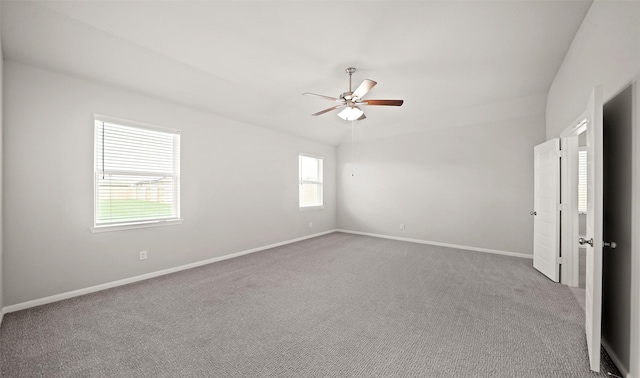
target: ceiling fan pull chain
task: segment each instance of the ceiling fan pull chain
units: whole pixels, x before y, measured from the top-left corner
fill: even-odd
[[[351,124],[351,137],[352,157],[352,171],[351,176],[354,177],[354,169],[355,161],[354,142],[354,122],[352,119]]]

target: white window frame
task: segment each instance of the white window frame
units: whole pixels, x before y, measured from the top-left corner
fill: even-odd
[[[97,135],[97,122],[101,122],[115,124],[121,126],[166,133],[180,135],[180,130],[157,126],[140,122],[122,119],[98,114],[94,114],[94,162],[93,167],[94,197],[93,201],[94,207],[93,226],[89,228],[93,233],[143,228],[174,225],[183,223],[180,213],[180,139],[174,146],[174,158],[173,160],[174,168],[172,176],[174,180],[173,193],[175,212],[175,217],[160,219],[144,219],[110,223],[98,224],[98,219],[99,193],[98,176],[107,173],[116,173],[122,175],[130,174],[137,175],[133,173],[104,171],[98,168],[98,151],[99,135]],[[144,174],[146,172],[136,172]]]
[[[298,161],[299,175],[299,189],[298,202],[299,210],[303,211],[310,210],[316,210],[324,208],[324,187],[323,183],[324,179],[324,159],[323,157],[300,153]],[[319,205],[303,206],[301,205],[300,200],[301,189],[303,184],[314,184],[318,186],[319,199],[320,203]],[[318,163],[318,171],[319,181],[309,180],[303,180],[302,173],[301,157],[315,159]]]

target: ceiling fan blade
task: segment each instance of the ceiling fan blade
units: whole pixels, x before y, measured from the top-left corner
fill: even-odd
[[[355,90],[352,95],[352,98],[361,98],[372,88],[377,84],[377,82],[367,79],[365,79]]]
[[[341,104],[342,105],[337,105],[333,107],[331,107],[327,109],[320,111],[311,115],[315,116],[321,115],[323,114],[339,108],[346,106]]]
[[[357,104],[361,105],[365,105],[382,106],[400,106],[403,104],[403,100],[366,100],[359,103]]]
[[[330,100],[334,101],[341,102],[341,99],[340,99],[333,97],[317,94],[306,92],[302,94],[305,95],[306,95],[319,97]]]

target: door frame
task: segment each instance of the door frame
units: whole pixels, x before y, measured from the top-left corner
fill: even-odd
[[[573,287],[579,287],[579,249],[577,241],[579,233],[579,217],[577,205],[578,179],[578,137],[581,133],[586,132],[586,122],[587,114],[584,112],[560,134],[561,149],[562,153],[560,162],[561,168],[561,196],[562,212],[560,221],[561,227],[561,239],[560,248],[562,261],[561,270],[561,283]]]
[[[629,372],[630,377],[640,378],[640,197],[637,193],[640,193],[640,96],[638,90],[638,83],[640,83],[640,74],[631,82],[633,99],[632,112],[632,137],[633,141],[632,156],[632,193],[636,194],[632,198],[632,230],[631,251],[632,255],[631,260],[632,265],[631,270],[631,336]]]
[[[577,170],[578,153],[577,142],[578,135],[586,130],[589,153],[595,153],[587,157],[588,161],[589,187],[593,190],[588,193],[589,210],[593,212],[587,214],[587,233],[586,237],[590,237],[590,249],[587,245],[585,316],[585,330],[591,371],[600,372],[602,270],[602,220],[602,195],[603,191],[602,172],[602,139],[603,93],[602,85],[593,88],[585,110],[580,117],[561,133],[561,140],[565,139],[568,150],[564,152],[565,159],[561,159],[561,167],[566,167],[561,176],[568,185],[563,188],[561,195],[562,208],[565,212],[565,216],[561,217],[561,229],[567,231],[567,237],[562,238],[561,242],[565,249],[561,252],[564,258],[565,269],[570,269],[578,258],[578,232],[574,233],[578,221],[577,184],[578,174],[566,174],[573,169]],[[576,165],[570,167],[570,161],[575,161]],[[591,123],[597,127],[592,127]]]
[[[640,78],[640,74],[631,82],[633,99],[632,130],[633,147],[632,151],[632,193],[636,194],[632,198],[632,236],[631,299],[631,336],[629,374],[627,378],[640,378],[640,196],[636,195],[640,192],[640,93],[638,89]],[[562,184],[561,199],[562,203],[567,205],[566,211],[561,218],[561,225],[562,229],[561,244],[564,262],[561,269],[562,279],[561,283],[571,286],[578,286],[578,266],[579,258],[576,240],[578,233],[578,220],[577,201],[573,202],[573,190],[568,190],[573,184],[577,189],[577,173],[571,173],[571,159],[574,155],[577,163],[577,146],[574,154],[570,139],[584,131],[579,126],[580,122],[586,118],[586,113],[582,113],[574,122],[561,133],[561,148],[565,151],[567,159],[561,159]],[[572,237],[564,233],[570,230],[576,230]]]

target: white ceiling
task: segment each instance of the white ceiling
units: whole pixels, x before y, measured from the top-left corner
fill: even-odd
[[[343,142],[351,127],[333,112],[314,118],[310,114],[334,105],[331,101],[300,95],[307,91],[335,97],[349,88],[345,67],[355,66],[354,87],[366,78],[379,82],[365,98],[406,100],[402,107],[364,107],[367,118],[358,124],[378,136],[389,136],[411,130],[433,127],[434,115],[453,114],[463,109],[546,94],[570,44],[592,1],[370,1],[77,1],[6,1],[2,2],[2,43],[5,58],[102,81],[173,101],[229,118],[332,144]]]

